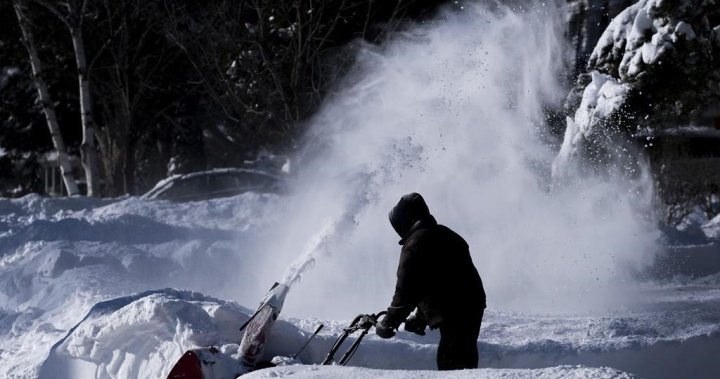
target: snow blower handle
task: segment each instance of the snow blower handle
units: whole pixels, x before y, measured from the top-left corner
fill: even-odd
[[[375,326],[378,322],[380,317],[384,315],[386,315],[387,311],[383,311],[376,314],[364,315],[362,315],[358,323],[360,329],[368,329],[371,327]]]
[[[311,341],[320,331],[324,326],[325,325],[321,323],[317,328],[313,334],[311,336],[303,345],[293,356],[294,357],[291,358],[296,359],[300,353],[304,350]]]
[[[343,329],[343,333],[338,338],[321,364],[322,365],[327,365],[335,363],[334,356],[338,349],[347,338],[351,334],[358,330],[362,331],[358,338],[353,343],[336,364],[343,365],[347,363],[357,350],[361,341],[371,328],[377,324],[379,318],[387,313],[386,311],[382,311],[376,314],[364,315],[359,315],[354,318],[349,327]]]

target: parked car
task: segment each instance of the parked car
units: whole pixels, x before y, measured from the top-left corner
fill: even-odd
[[[191,201],[232,196],[247,192],[268,192],[275,193],[281,191],[283,179],[281,176],[255,169],[235,168],[225,168],[180,175],[175,175],[162,180],[156,184],[154,188],[140,197],[144,199],[158,199],[176,201]]]

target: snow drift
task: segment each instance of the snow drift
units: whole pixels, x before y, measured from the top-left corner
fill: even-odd
[[[574,378],[593,377],[629,377],[617,371],[574,366],[616,367],[648,378],[709,377],[720,368],[720,364],[713,358],[720,343],[720,294],[717,275],[689,283],[649,288],[644,291],[649,300],[635,309],[609,316],[526,316],[493,310],[486,316],[479,346],[481,367],[538,369],[534,370],[483,370],[469,374],[484,377],[530,377],[557,375]],[[239,340],[238,327],[249,318],[250,311],[235,304],[196,293],[167,289],[142,293],[99,303],[52,348],[40,371],[40,378],[95,377],[99,378],[164,377],[170,369],[166,366],[190,347],[214,346],[219,350],[217,368],[237,373]],[[366,337],[350,365],[387,370],[433,370],[438,336],[436,330],[423,337],[401,331],[395,339],[389,342],[372,335]],[[315,319],[285,319],[276,324],[267,346],[266,357],[294,355],[320,321]],[[316,364],[321,362],[347,321],[324,321],[329,327],[309,344],[296,361],[284,360],[293,364]],[[335,377],[339,369],[294,367],[271,369],[252,374],[256,376],[273,376],[278,373]],[[353,372],[360,377],[407,377],[416,373],[359,370]],[[428,373],[428,377],[443,377],[441,373]],[[542,370],[549,366],[566,366]]]

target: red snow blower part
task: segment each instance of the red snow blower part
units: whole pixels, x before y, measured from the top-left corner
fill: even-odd
[[[259,306],[257,310],[239,330],[245,330],[239,348],[240,356],[238,361],[230,359],[214,347],[208,347],[198,348],[186,351],[174,366],[169,374],[167,379],[233,379],[246,373],[271,366],[269,362],[262,362],[263,351],[274,323],[280,313],[288,289],[286,285],[275,283]],[[376,314],[362,314],[357,316],[338,338],[321,364],[326,365],[334,364],[345,365],[350,360],[357,350],[362,340],[386,312],[382,311]],[[338,361],[335,361],[334,356],[348,337],[359,330],[360,334]],[[319,332],[323,328],[322,323],[309,339],[292,358],[295,358]]]
[[[239,362],[229,362],[220,355],[218,349],[214,347],[208,347],[198,348],[186,351],[173,367],[167,378],[172,379],[233,379],[250,371],[267,366],[260,362],[264,348],[273,325],[279,315],[289,288],[283,284],[275,283],[260,304],[257,310],[239,330],[244,332],[239,348],[240,356]]]

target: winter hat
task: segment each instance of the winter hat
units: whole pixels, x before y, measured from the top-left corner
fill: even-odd
[[[410,231],[415,222],[429,215],[429,209],[421,195],[417,193],[412,193],[402,196],[399,202],[392,209],[389,214],[389,219],[391,224],[400,237],[404,239]]]

